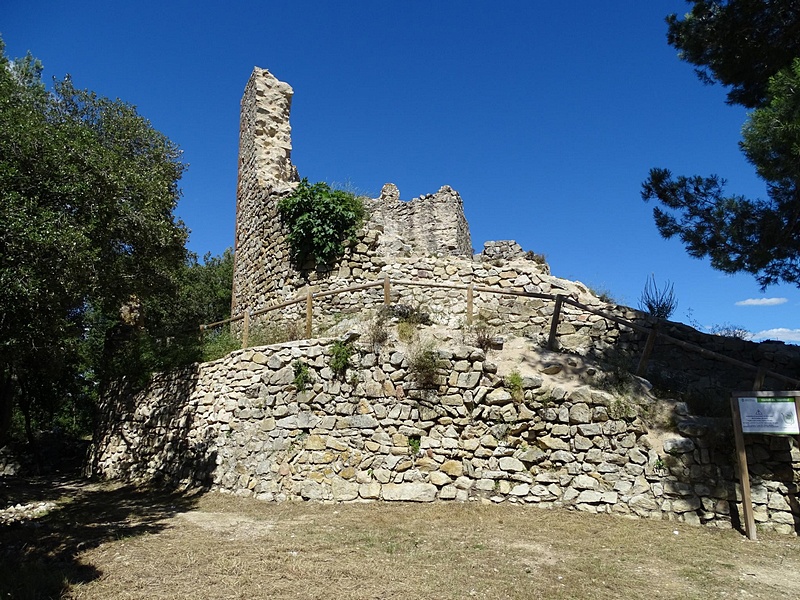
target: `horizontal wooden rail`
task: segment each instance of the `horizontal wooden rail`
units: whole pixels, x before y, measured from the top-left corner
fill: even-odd
[[[244,314],[233,317],[212,323],[206,324],[200,324],[200,330],[203,331],[215,327],[227,324],[238,321],[244,319]]]
[[[556,302],[550,328],[548,346],[553,350],[562,304],[567,304],[648,336],[648,346],[657,337],[704,357],[722,361],[740,368],[758,372],[759,377],[768,376],[783,382],[800,386],[800,379],[795,379],[701,347],[665,334],[657,326],[649,327],[586,305],[565,294],[550,294],[507,288],[499,288],[418,280],[392,280],[388,276],[378,280],[338,289],[316,292],[307,291],[301,296],[277,303],[249,313],[246,318],[245,313],[217,322],[200,325],[200,331],[245,319],[245,326],[254,317],[300,303],[306,302],[306,335],[310,336],[314,299],[365,290],[372,288],[384,287],[383,302],[388,305],[391,286],[411,286],[441,289],[461,290],[467,292],[467,324],[472,323],[473,297],[475,293],[483,293],[549,300]],[[646,364],[649,354],[646,348],[637,372],[641,372]]]
[[[620,325],[625,326],[645,334],[649,333],[651,328],[637,324],[622,318],[612,315],[601,310],[592,308],[573,299],[565,296],[563,301],[577,308],[615,322]]]

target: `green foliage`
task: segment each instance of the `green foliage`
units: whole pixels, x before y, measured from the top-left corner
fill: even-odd
[[[293,382],[295,387],[298,391],[304,391],[313,381],[313,379],[307,364],[301,360],[298,360],[293,363],[293,368],[294,378]]]
[[[76,88],[68,77],[48,90],[41,81],[41,64],[30,56],[12,62],[5,57],[0,40],[0,307],[0,444],[7,438],[13,411],[20,410],[29,440],[37,427],[52,427],[63,415],[83,411],[90,413],[92,404],[112,380],[124,377],[130,383],[141,382],[151,370],[192,359],[200,354],[197,336],[198,313],[208,314],[181,292],[194,285],[185,247],[187,229],[173,214],[180,195],[177,184],[184,170],[179,148],[155,129],[128,104]]]
[[[408,437],[409,453],[413,456],[419,455],[421,444],[421,440],[420,436],[413,435]]]
[[[278,206],[282,221],[287,227],[292,259],[298,269],[310,267],[309,262],[319,265],[330,265],[341,256],[344,250],[343,243],[348,239],[352,239],[365,218],[365,211],[362,199],[342,190],[333,190],[325,183],[309,184],[307,179],[303,179],[293,194],[279,201]]]
[[[439,371],[441,367],[441,361],[437,351],[430,345],[424,345],[414,349],[411,353],[410,360],[410,372],[413,378],[420,387],[425,388],[432,388],[438,385],[439,375]]]
[[[654,275],[651,275],[648,279],[639,300],[640,309],[659,319],[668,319],[674,312],[677,307],[677,300],[674,294],[674,285],[668,281],[663,288],[659,288],[655,281]]]
[[[800,13],[790,0],[780,0],[768,3],[745,0],[730,0],[726,2],[695,1],[693,11],[682,22],[674,15],[669,18],[669,42],[681,51],[681,58],[698,66],[701,79],[730,86],[729,101],[754,109],[743,129],[742,151],[767,184],[767,199],[752,199],[725,193],[725,180],[717,176],[674,176],[667,168],[652,169],[642,188],[642,198],[646,201],[654,199],[661,203],[654,210],[655,223],[664,238],[678,236],[690,256],[710,259],[712,267],[727,273],[745,272],[753,275],[762,287],[782,282],[800,284],[800,238],[789,234],[797,229],[800,210],[800,95],[796,93],[800,80],[800,39],[797,35]]]
[[[346,343],[340,340],[336,340],[330,347],[331,356],[329,365],[335,376],[341,380],[345,379],[347,369],[350,365],[350,359],[354,351],[352,344]]]
[[[431,325],[430,314],[419,307],[400,304],[391,306],[387,309],[387,313],[398,320],[397,330],[399,339],[407,343],[416,338],[418,325]]]
[[[505,377],[505,386],[511,395],[515,402],[521,402],[524,398],[523,380],[521,374],[516,370],[514,370]]]
[[[668,29],[668,43],[677,49],[681,59],[694,65],[698,76],[706,85],[717,82],[731,88],[728,94],[728,103],[753,108],[762,106],[768,94],[769,77],[789,66],[795,58],[800,57],[800,38],[797,34],[800,24],[800,15],[795,0],[775,0],[768,2],[748,0],[690,0],[694,7],[681,20],[675,13],[667,17]]]
[[[211,361],[219,359],[236,350],[241,348],[241,340],[233,334],[229,326],[224,326],[216,330],[204,333],[201,360],[204,361]]]

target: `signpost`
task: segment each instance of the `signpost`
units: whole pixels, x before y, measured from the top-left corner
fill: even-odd
[[[751,391],[747,392],[733,392],[731,399],[731,405],[739,475],[742,491],[742,502],[746,536],[752,540],[756,540],[756,533],[744,439],[744,434],[800,435],[798,416],[800,412],[800,391]]]

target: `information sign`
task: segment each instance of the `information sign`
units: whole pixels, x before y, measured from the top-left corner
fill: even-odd
[[[742,433],[750,433],[796,435],[800,434],[797,411],[794,397],[738,397],[741,419]]]

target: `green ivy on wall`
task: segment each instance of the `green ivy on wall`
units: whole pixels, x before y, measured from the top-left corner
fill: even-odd
[[[298,269],[308,268],[310,260],[316,265],[330,265],[342,256],[344,249],[343,242],[353,237],[365,219],[365,209],[362,199],[348,192],[331,189],[327,183],[322,182],[311,185],[305,177],[292,195],[279,201],[278,208],[282,221],[287,226],[292,260]]]

